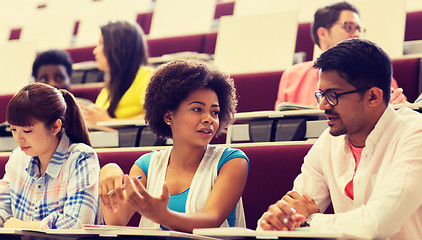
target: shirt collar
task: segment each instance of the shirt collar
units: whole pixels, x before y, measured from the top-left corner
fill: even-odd
[[[365,148],[376,144],[384,133],[391,121],[394,117],[396,113],[395,109],[390,105],[388,105],[381,116],[378,120],[374,128],[370,133],[366,139],[365,144]],[[349,138],[346,133],[346,135],[344,135],[344,142],[345,140],[344,150],[346,153],[351,152],[350,147],[351,143]]]
[[[389,126],[392,121],[392,119],[396,116],[396,112],[391,105],[388,105],[379,119],[374,128],[370,133],[367,138],[365,144],[365,146],[374,145],[379,142],[379,141],[384,133],[385,135],[385,131]]]
[[[45,174],[47,174],[53,178],[57,178],[61,170],[64,160],[65,160],[68,149],[71,143],[67,135],[63,132],[59,143],[56,150],[51,159],[49,163],[45,172]],[[29,162],[29,164],[26,170],[30,176],[35,177],[39,176],[39,160],[37,156],[36,157],[32,157]]]

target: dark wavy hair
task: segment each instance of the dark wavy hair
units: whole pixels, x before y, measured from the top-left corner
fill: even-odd
[[[357,88],[364,88],[379,87],[383,92],[383,99],[386,104],[388,104],[390,100],[390,91],[392,75],[392,65],[391,60],[387,54],[378,46],[369,40],[361,39],[349,39],[339,43],[321,54],[314,64],[314,68],[319,68],[323,71],[333,70],[338,72],[347,82]]]
[[[144,105],[145,115],[145,119],[151,129],[158,137],[167,138],[172,138],[171,128],[164,121],[163,117],[169,111],[176,111],[181,102],[187,98],[189,94],[199,89],[211,89],[216,93],[219,101],[220,109],[219,119],[220,124],[217,135],[233,121],[237,102],[233,79],[204,62],[197,60],[175,60],[175,61],[162,65],[156,69],[147,88]]]
[[[32,126],[36,120],[43,122],[46,128],[50,129],[58,118],[63,122],[62,127],[71,141],[75,143],[84,143],[91,146],[91,144],[86,126],[79,108],[73,95],[66,90],[61,89],[59,90],[49,85],[42,83],[33,83],[22,88],[19,92],[14,95],[7,106],[6,115],[7,122],[12,125],[21,126]]]
[[[314,20],[311,27],[311,35],[313,42],[319,46],[320,46],[319,38],[317,34],[317,30],[321,27],[323,27],[329,29],[333,26],[334,23],[338,21],[341,12],[345,10],[353,11],[354,12],[359,15],[359,12],[357,8],[351,4],[345,1],[344,2],[340,2],[322,7],[317,10],[314,15]]]
[[[104,49],[104,53],[110,68],[110,80],[105,87],[109,90],[109,96],[110,104],[107,110],[111,117],[115,117],[115,111],[119,102],[122,97],[132,84],[140,67],[148,64],[148,50],[144,33],[143,32],[139,25],[130,23],[125,21],[115,21],[101,27],[101,32],[103,37]]]

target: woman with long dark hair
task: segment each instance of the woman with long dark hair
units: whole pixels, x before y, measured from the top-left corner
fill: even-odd
[[[96,105],[93,109],[83,108],[86,121],[91,125],[95,125],[99,121],[107,121],[116,118],[118,119],[143,118],[143,107],[145,91],[153,70],[147,66],[148,52],[144,34],[142,30],[138,25],[123,21],[115,21],[101,27],[101,34],[99,43],[93,51],[99,69],[105,72],[105,86],[97,97]]]

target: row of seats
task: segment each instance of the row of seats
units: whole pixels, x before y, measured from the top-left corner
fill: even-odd
[[[184,36],[180,36],[163,38],[147,39],[147,43],[149,50],[149,57],[158,57],[167,54],[171,54],[181,52],[191,52],[211,54],[211,55],[215,53],[216,44],[218,33],[216,32],[209,32],[211,33],[206,33]],[[304,52],[306,61],[312,60],[314,47],[310,34],[311,23],[300,23],[298,27],[297,37],[296,41],[295,52]],[[95,46],[91,46],[87,47],[65,49],[71,55],[72,59],[75,63],[87,61],[94,61],[95,59],[92,53]]]
[[[218,33],[216,32],[210,32],[212,33],[207,33],[185,36],[170,37],[154,39],[148,39],[149,53],[150,57],[158,57],[162,55],[188,51],[193,52],[210,54],[214,54],[215,50]],[[310,61],[313,57],[314,45],[310,35],[311,27],[311,23],[299,23],[297,33],[295,52],[305,52],[305,61]],[[422,40],[422,28],[419,27],[419,24],[422,20],[422,11],[407,13],[406,22],[405,41]],[[92,52],[94,45],[89,47],[66,49],[71,55],[74,62],[92,61],[95,60]],[[148,30],[150,26],[150,20],[139,20],[140,19],[149,19],[152,17],[152,13],[139,14],[138,23],[145,29]],[[230,3],[224,3],[227,5]]]
[[[238,112],[246,112],[272,110],[274,109],[274,104],[276,100],[278,88],[283,71],[279,71],[275,72],[270,72],[247,74],[231,75],[235,82],[238,98]],[[400,87],[404,88],[404,92],[407,97],[409,102],[413,102],[422,90],[422,74],[421,59],[417,58],[411,58],[407,59],[397,59],[393,60],[393,75]],[[98,85],[97,87],[84,87],[71,89],[71,92],[77,97],[89,99],[95,102],[97,96],[101,89]],[[5,121],[6,106],[13,95],[11,93],[6,95],[0,95],[0,123]]]
[[[404,39],[405,41],[422,40],[422,28],[420,28],[420,24],[422,21],[422,11],[418,11],[414,12],[407,12],[406,17],[405,37]],[[217,19],[222,16],[233,15],[234,8],[235,2],[228,2],[226,3],[221,3],[217,4],[214,18]],[[150,30],[153,12],[149,12],[147,13],[142,13],[137,16],[137,22],[142,28],[147,35]],[[302,38],[297,37],[301,40]]]
[[[249,173],[245,189],[243,194],[243,198],[247,227],[251,229],[255,229],[257,220],[265,212],[269,205],[277,201],[288,191],[292,188],[294,179],[300,172],[300,168],[304,157],[311,147],[311,143],[302,145],[286,145],[264,146],[241,146],[237,148],[245,152],[250,161]],[[139,149],[123,151],[117,150],[118,151],[108,150],[97,151],[101,167],[108,163],[116,163],[122,168],[125,173],[129,172],[131,167],[137,158],[152,150],[141,150]],[[0,156],[0,176],[4,176],[4,166],[8,160],[8,156]],[[139,223],[139,216],[134,216],[128,225],[135,226]],[[274,157],[276,156],[284,156],[282,157]]]
[[[215,32],[190,36],[176,37],[171,37],[156,39],[150,39],[148,43],[150,50],[150,56],[155,57],[183,51],[190,51],[202,53],[214,54],[217,36],[217,32]],[[310,32],[311,23],[300,23],[298,27],[295,52],[304,52],[306,61],[312,60],[314,45],[311,39]],[[422,21],[422,11],[417,12],[409,12],[406,16],[405,41],[420,40],[422,39],[422,30],[419,26],[420,21]],[[89,47],[86,47],[67,50],[72,53],[72,57],[75,62],[90,61],[94,60],[92,53],[93,46]],[[218,3],[216,9],[214,18],[216,18],[227,15],[233,15],[234,2],[230,2],[228,3]],[[139,24],[147,34],[150,30],[153,12],[139,14],[137,18],[138,25]],[[10,35],[10,39],[19,39],[21,31],[20,29],[13,29]],[[76,27],[74,31],[78,31]]]

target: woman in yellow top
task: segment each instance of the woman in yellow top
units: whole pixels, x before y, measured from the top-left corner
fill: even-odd
[[[143,107],[145,92],[148,83],[153,70],[147,66],[148,52],[144,34],[142,30],[138,25],[123,21],[118,21],[109,23],[101,27],[101,34],[98,44],[93,51],[99,69],[105,72],[105,86],[97,97],[94,108],[83,108],[85,119],[89,125],[95,125],[100,121],[109,121],[115,119],[143,119],[144,112]]]

